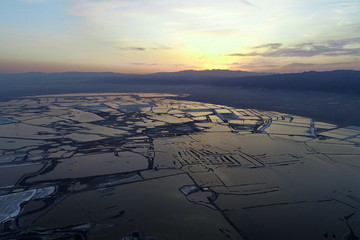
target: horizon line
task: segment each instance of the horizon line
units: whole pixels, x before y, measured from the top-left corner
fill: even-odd
[[[255,73],[270,74],[268,75],[275,74],[294,74],[298,73],[317,72],[323,72],[344,71],[360,71],[360,70],[350,69],[344,69],[322,70],[310,70],[304,71],[282,72],[264,72],[236,70],[226,69],[206,69],[202,70],[186,69],[188,70],[174,71],[164,71],[148,73],[129,73],[119,72],[97,71],[91,72],[85,71],[65,71],[61,72],[55,71],[47,71],[41,72],[41,71],[12,73],[10,73],[0,72],[0,74],[7,75],[11,75],[32,74],[52,74],[73,73],[92,73],[96,74],[97,73],[101,73],[106,74],[104,73],[113,74],[134,75],[148,75],[162,73],[177,73],[190,71],[197,72],[213,71],[240,72]]]

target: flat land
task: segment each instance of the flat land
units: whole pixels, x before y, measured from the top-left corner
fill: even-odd
[[[163,93],[124,93],[57,95],[37,96],[14,99],[0,103],[0,239],[201,239],[249,239],[253,240],[274,239],[357,239],[360,234],[359,220],[360,198],[360,157],[360,128],[355,126],[339,125],[299,115],[251,108],[240,108],[218,103],[226,92],[218,91],[210,101],[188,100],[192,98],[209,98],[209,95],[178,95]],[[266,94],[259,97],[259,104],[266,99]],[[230,96],[226,101],[235,101]],[[243,98],[249,98],[243,91]]]

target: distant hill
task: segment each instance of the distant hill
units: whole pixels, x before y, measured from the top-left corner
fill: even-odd
[[[234,87],[243,88],[248,88],[277,89],[297,91],[315,91],[326,92],[349,93],[360,94],[360,71],[342,70],[319,72],[312,71],[310,72],[285,74],[257,73],[237,71],[210,70],[208,71],[186,71],[174,73],[161,73],[145,75],[132,79],[132,82],[159,84],[196,84]]]
[[[174,72],[162,72],[150,74],[127,74],[108,72],[73,72],[51,73],[31,72],[27,73],[13,74],[0,74],[0,80],[10,79],[29,80],[55,79],[74,80],[85,79],[89,80],[110,79],[114,78],[119,79],[129,79],[133,80],[136,79],[140,80],[147,79],[153,79],[154,81],[159,80],[173,81],[178,80],[201,80],[209,78],[231,78],[251,76],[263,76],[271,73],[263,73],[242,71],[220,70],[205,70],[201,71],[191,70],[184,70],[186,71]]]
[[[9,74],[0,74],[0,80],[5,80],[9,79],[18,80],[33,80],[31,81],[39,80],[43,80],[62,79],[66,80],[77,79],[90,79],[102,77],[117,77],[126,76],[126,74],[107,72],[69,72],[53,73],[31,72],[27,72],[29,73]]]
[[[197,79],[206,77],[209,78],[216,78],[220,77],[229,78],[241,77],[250,76],[259,76],[268,75],[272,73],[251,72],[243,71],[237,71],[225,70],[215,69],[213,70],[204,70],[200,71],[192,70],[188,70],[177,72],[162,72],[146,75],[149,76],[154,77],[169,78],[167,77],[176,78],[186,78]]]
[[[236,79],[228,79],[224,81],[219,80],[212,83],[218,85],[234,86],[246,88],[280,89],[293,90],[299,91],[300,90],[345,93],[353,93],[360,94],[360,71],[344,70],[334,70],[336,71],[318,72],[313,71],[309,72],[286,74],[276,74],[264,76],[256,76],[244,77]]]
[[[55,87],[65,84],[71,88],[72,85],[82,85],[89,88],[93,85],[104,85],[108,84],[113,85],[130,84],[175,85],[179,84],[184,85],[203,85],[237,87],[235,88],[278,89],[296,91],[312,91],[360,94],[360,71],[342,70],[319,72],[314,71],[301,73],[281,74],[264,73],[240,71],[220,70],[208,70],[200,71],[189,70],[177,72],[165,72],[150,74],[126,74],[106,72],[95,73],[93,72],[75,72],[53,73],[33,73],[11,74],[0,74],[0,85],[6,86],[11,90],[11,86],[34,87]]]
[[[313,71],[301,73],[280,74],[258,73],[235,71],[227,71],[217,70],[215,71],[188,71],[175,73],[146,75],[141,78],[137,78],[137,81],[142,83],[150,81],[155,84],[162,84],[166,83],[170,84],[199,84],[245,88],[279,89],[297,91],[315,91],[326,92],[349,93],[360,94],[360,71],[344,70],[340,70],[320,72]]]

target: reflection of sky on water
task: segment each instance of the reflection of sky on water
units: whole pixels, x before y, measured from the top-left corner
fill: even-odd
[[[12,123],[15,123],[19,121],[8,118],[0,117],[0,125]]]
[[[320,239],[325,236],[356,238],[359,230],[357,226],[359,202],[359,142],[360,130],[356,127],[339,128],[331,124],[313,121],[307,118],[274,112],[265,112],[252,109],[236,109],[225,106],[178,100],[162,94],[152,95],[121,94],[107,95],[49,96],[15,100],[0,104],[1,110],[0,114],[13,121],[0,126],[0,239],[40,237],[45,239],[77,237],[81,239],[158,239],[279,239],[285,236],[289,239]]]

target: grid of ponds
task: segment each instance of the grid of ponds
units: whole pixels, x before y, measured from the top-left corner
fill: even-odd
[[[181,100],[181,96],[169,94],[114,93],[104,94],[52,95],[22,98],[0,103],[0,239],[242,239],[260,240],[271,239],[359,239],[360,235],[360,128],[353,126],[344,128],[302,117],[274,112],[266,112],[253,109],[237,109],[225,106]]]

